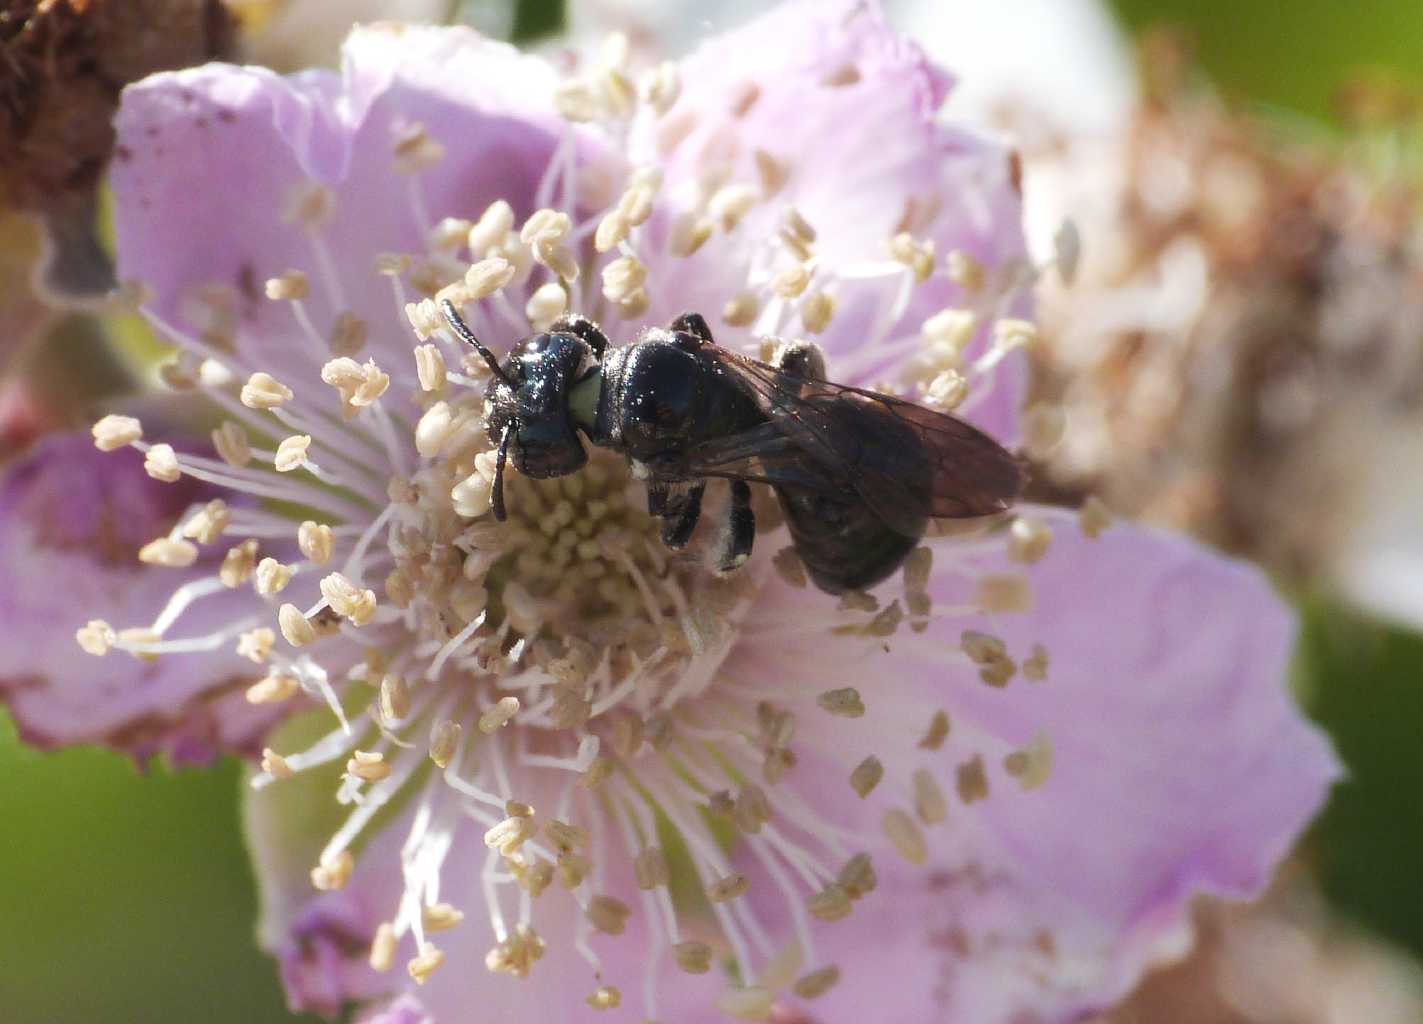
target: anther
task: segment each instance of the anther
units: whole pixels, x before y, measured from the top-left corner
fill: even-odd
[[[239,393],[242,404],[253,409],[273,409],[279,407],[294,398],[293,391],[266,372],[254,372]]]
[[[789,167],[765,150],[757,148],[753,155],[762,192],[767,196],[775,195],[783,188],[789,176]]]
[[[1041,560],[1046,554],[1050,546],[1052,535],[1050,527],[1043,521],[1035,517],[1021,516],[1013,521],[1009,530],[1008,545],[1008,553],[1011,558],[1024,563],[1033,564]]]
[[[708,972],[711,966],[712,950],[707,943],[696,941],[687,941],[675,944],[672,949],[674,959],[681,970],[691,974],[703,974]]]
[[[942,710],[937,710],[932,717],[928,729],[917,745],[920,749],[931,750],[936,750],[940,749],[950,733],[950,721],[946,712]]]
[[[639,93],[642,99],[659,115],[665,114],[675,103],[680,93],[680,79],[677,64],[672,61],[664,61],[643,73],[639,81]]]
[[[392,925],[388,922],[383,922],[378,927],[372,941],[368,959],[369,964],[373,970],[383,973],[388,971],[393,967],[395,955],[397,950],[397,939]]]
[[[311,643],[318,637],[312,624],[294,604],[286,603],[278,609],[278,625],[285,640],[293,647],[301,647]]]
[[[806,330],[813,334],[821,333],[828,327],[835,311],[835,300],[829,293],[817,291],[806,295],[802,302],[800,311],[802,323]]]
[[[559,882],[566,889],[570,891],[575,890],[586,878],[592,866],[587,857],[571,851],[565,851],[557,856],[556,871]]]
[[[360,588],[341,573],[330,573],[320,581],[320,590],[333,610],[356,626],[362,626],[368,623],[374,615],[377,608],[376,596],[372,590]]]
[[[553,98],[554,106],[560,116],[571,122],[584,123],[596,120],[602,112],[599,92],[595,87],[595,83],[585,77],[570,77],[562,80],[557,84]]]
[[[758,833],[762,827],[771,817],[770,803],[764,791],[753,783],[746,783],[739,792],[732,808],[732,819],[741,831],[748,834]]]
[[[675,256],[686,257],[696,252],[710,237],[714,229],[713,223],[707,218],[694,213],[687,213],[679,217],[673,224],[670,248]]]
[[[519,978],[527,978],[533,966],[545,953],[545,943],[529,925],[520,924],[516,927],[514,935],[499,944],[486,955],[485,962],[487,969],[496,973],[507,973]]]
[[[857,718],[864,715],[865,708],[858,690],[852,687],[846,687],[823,692],[817,698],[818,706],[829,713],[840,717]]]
[[[1053,750],[1050,738],[1044,733],[1038,732],[1027,746],[1005,756],[1003,764],[1006,771],[1017,780],[1024,790],[1032,790],[1046,782],[1051,772]]]
[[[231,514],[225,502],[220,499],[214,499],[193,515],[183,526],[182,532],[184,537],[206,545],[216,543],[231,521]]]
[[[1059,404],[1037,403],[1025,410],[1023,418],[1024,441],[1022,446],[1033,459],[1042,460],[1051,455],[1061,441],[1066,427],[1066,414]]]
[[[313,439],[310,435],[293,435],[282,440],[277,447],[274,458],[274,468],[279,472],[292,472],[307,465],[308,451]]]
[[[268,279],[265,283],[265,292],[267,299],[275,301],[289,301],[306,299],[310,293],[310,284],[306,274],[300,270],[288,269],[278,276]]]
[[[985,280],[985,270],[981,263],[968,252],[961,250],[953,250],[948,253],[946,260],[946,270],[951,281],[961,287],[965,292],[972,293],[982,288]]]
[[[885,813],[882,823],[884,833],[899,854],[908,862],[915,865],[922,865],[927,860],[928,850],[923,834],[912,817],[902,809],[894,808]]]
[[[595,895],[589,901],[586,913],[589,920],[595,929],[606,934],[619,935],[624,931],[626,922],[631,913],[630,908],[623,902],[613,897],[604,895]]]
[[[425,929],[432,932],[446,931],[460,924],[464,919],[464,913],[449,903],[442,902],[430,905],[422,908],[422,922]]]
[[[921,768],[915,771],[912,778],[915,811],[921,821],[926,825],[933,825],[943,822],[947,816],[947,804],[942,791],[933,775],[928,770]]]
[[[279,779],[287,779],[295,776],[295,772],[288,763],[285,758],[270,748],[264,748],[260,764],[262,770],[273,777]]]
[[[868,796],[883,778],[884,770],[882,763],[876,756],[870,755],[861,761],[852,771],[850,777],[850,784],[855,791],[862,799]]]
[[[307,520],[301,523],[298,529],[298,545],[301,552],[306,558],[318,565],[322,565],[329,561],[334,551],[334,536],[331,526]]]
[[[145,648],[162,641],[162,635],[157,631],[144,627],[131,627],[117,631],[116,644],[138,659],[151,662],[158,659],[159,654]]]
[[[1029,611],[1032,605],[1032,594],[1027,578],[1020,574],[986,574],[977,580],[975,600],[979,607],[989,613],[1021,613]]]
[[[245,696],[247,702],[254,705],[274,704],[284,702],[295,696],[299,689],[299,684],[296,678],[283,674],[274,674],[266,677],[246,689]]]
[[[174,449],[167,443],[159,443],[151,446],[145,456],[144,469],[148,476],[161,482],[176,482],[182,475]]]
[[[535,859],[528,863],[517,865],[511,861],[510,865],[514,870],[520,885],[534,898],[540,896],[554,880],[554,866],[544,859]]]
[[[808,999],[814,999],[826,993],[839,981],[841,972],[837,966],[832,965],[806,974],[797,980],[792,987],[794,994],[801,998]]]
[[[267,596],[279,593],[285,588],[293,577],[295,572],[294,568],[284,564],[271,557],[265,557],[258,563],[254,576],[254,589],[260,595]]]
[[[418,380],[423,391],[430,392],[439,390],[445,382],[446,367],[442,353],[435,345],[426,343],[415,347],[414,352]]]
[[[379,782],[391,774],[392,769],[382,753],[356,750],[346,764],[346,772],[351,776],[365,782]]]
[[[852,912],[853,905],[849,896],[840,885],[832,883],[808,899],[808,908],[815,917],[828,922],[842,920]]]
[[[854,856],[843,866],[837,876],[837,883],[852,900],[857,900],[877,888],[877,878],[870,855],[862,853]]]
[[[995,321],[993,327],[993,344],[996,349],[1006,352],[1021,348],[1031,348],[1036,345],[1038,338],[1038,329],[1032,322],[1020,319],[1006,318]]]
[[[447,767],[458,747],[462,731],[460,724],[444,718],[433,725],[429,751],[430,759],[440,768]]]
[[[239,635],[236,651],[238,655],[258,664],[265,663],[275,642],[275,633],[269,628],[263,626],[253,630],[247,631]]]
[[[354,858],[350,852],[343,850],[312,869],[310,875],[313,886],[320,891],[334,891],[342,889],[349,881],[354,869]]]
[[[406,317],[419,340],[426,341],[445,325],[439,306],[429,299],[422,299],[417,302],[407,302],[404,308]]]
[[[521,816],[510,816],[486,831],[483,838],[486,846],[497,851],[503,856],[508,857],[517,852],[522,845],[537,832],[537,826],[533,818]]]
[[[614,1009],[621,1004],[621,993],[616,987],[606,985],[600,987],[587,997],[586,1001],[589,1006],[597,1010]]]
[[[95,445],[101,451],[114,451],[142,438],[143,434],[141,423],[137,418],[110,414],[97,421],[91,429]]]
[[[413,260],[409,254],[394,252],[382,252],[377,254],[373,263],[375,272],[383,276],[398,278],[403,276],[410,270]]]
[[[1025,678],[1031,682],[1040,682],[1046,679],[1049,666],[1049,655],[1047,650],[1041,643],[1033,645],[1029,658],[1025,659],[1022,666],[1022,671]]]
[[[400,174],[415,174],[435,166],[443,158],[445,150],[443,144],[431,136],[423,124],[415,122],[402,126],[397,132],[393,147],[393,157],[394,169]]]
[[[402,676],[395,674],[387,674],[382,678],[379,694],[379,704],[382,717],[388,725],[403,721],[411,712],[411,698],[409,688]]]
[[[725,1013],[746,1020],[762,1021],[771,1019],[774,1009],[774,995],[769,989],[761,986],[727,988],[717,996],[716,1006]]]
[[[722,319],[727,323],[733,326],[748,326],[754,321],[759,312],[760,307],[757,295],[750,291],[742,291],[726,301],[722,311]]]
[[[732,231],[759,200],[760,196],[758,190],[748,185],[727,185],[719,189],[712,196],[707,207],[707,212],[711,219],[726,232]]]
[[[258,542],[254,539],[248,539],[230,548],[226,553],[218,574],[224,586],[234,589],[244,583],[253,573],[257,564]]]
[[[562,853],[580,849],[587,849],[590,841],[589,833],[586,829],[557,819],[551,819],[544,827],[545,836],[555,849]]]
[[[520,708],[520,702],[516,696],[505,696],[480,715],[478,723],[479,730],[486,734],[493,734],[513,720]]]
[[[547,330],[567,309],[568,295],[566,289],[558,282],[548,282],[536,289],[530,297],[525,306],[525,314],[534,330]]]
[[[76,631],[75,637],[78,644],[86,653],[95,656],[103,656],[111,649],[116,639],[116,634],[112,627],[104,620],[94,619]]]
[[[647,274],[647,268],[634,256],[623,256],[609,262],[602,270],[603,294],[610,301],[617,303],[625,302],[643,287]]]
[[[464,281],[471,300],[476,301],[489,297],[504,288],[515,276],[516,269],[513,264],[502,256],[491,256],[482,259],[470,266],[465,273]]]
[[[292,186],[285,195],[280,214],[281,223],[296,224],[308,230],[319,228],[330,220],[335,210],[335,196],[329,188],[313,181],[305,181]]]
[[[231,421],[224,421],[220,426],[212,431],[211,438],[214,447],[220,458],[229,465],[239,468],[247,465],[251,459],[250,445],[245,430],[239,425]]]
[[[177,540],[166,538],[158,538],[143,546],[138,553],[139,560],[146,564],[171,568],[185,568],[190,566],[196,561],[198,554],[197,546],[186,540]]]
[[[729,901],[740,897],[750,890],[750,881],[744,874],[734,873],[714,880],[706,889],[706,894],[711,903],[715,904]]]
[[[162,364],[158,368],[159,377],[165,385],[174,390],[190,390],[198,386],[202,359],[192,351],[184,350]]]
[[[956,768],[956,789],[960,799],[967,805],[989,796],[988,780],[981,755],[975,755]]]
[[[407,971],[412,980],[419,984],[424,984],[429,978],[445,961],[445,954],[432,944],[426,944],[418,955],[407,962]]]
[[[811,275],[809,267],[805,263],[798,262],[774,275],[771,281],[771,288],[778,296],[788,299],[798,298],[806,289],[810,282]]]
[[[1105,504],[1095,495],[1089,495],[1079,510],[1079,525],[1084,535],[1090,539],[1095,539],[1111,524],[1112,514]]]
[[[924,404],[936,409],[948,412],[952,412],[960,406],[968,395],[969,387],[967,379],[955,369],[946,369],[933,377],[925,388],[923,400]]]
[[[917,281],[922,283],[932,275],[935,263],[935,246],[932,239],[920,241],[907,232],[900,232],[892,237],[887,244],[888,251],[893,259],[911,269]]]

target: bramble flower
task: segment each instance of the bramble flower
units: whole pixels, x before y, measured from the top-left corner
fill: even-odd
[[[145,580],[171,579],[171,599],[134,587],[129,605],[81,615],[78,644],[103,662],[6,650],[0,680],[29,677],[26,702],[9,695],[22,726],[115,663],[148,666],[131,715],[177,714],[200,691],[242,679],[249,706],[284,718],[266,738],[246,813],[263,894],[260,941],[279,958],[292,1005],[332,1013],[355,1001],[371,1022],[586,1018],[963,1020],[1064,1019],[1112,1002],[1146,966],[1188,942],[1185,900],[1196,891],[1251,895],[1322,798],[1334,761],[1281,689],[1293,622],[1258,573],[1168,537],[1111,523],[1099,503],[1074,514],[1040,508],[932,536],[877,592],[833,598],[810,586],[767,501],[752,559],[729,577],[714,571],[718,526],[711,508],[686,553],[665,549],[625,460],[593,449],[582,472],[540,482],[506,471],[507,522],[490,515],[494,456],[483,424],[483,368],[443,327],[434,300],[450,298],[497,352],[572,309],[600,320],[619,340],[689,309],[705,312],[721,345],[763,354],[781,337],[815,337],[834,376],[954,410],[1007,442],[1049,447],[1062,426],[1051,408],[1019,412],[1032,266],[1023,252],[1013,160],[1005,152],[934,120],[950,81],[862,3],[792,3],[676,62],[635,69],[618,38],[569,77],[464,30],[368,28],[350,37],[339,77],[216,66],[154,77],[125,94],[114,184],[120,269],[141,312],[179,350],[162,377],[219,409],[210,455],[118,414],[94,425],[98,448],[139,450],[152,487],[215,487],[137,549]],[[24,516],[5,518],[15,550],[43,530]],[[29,470],[61,495],[59,472],[41,451]],[[110,717],[90,737],[120,733]]]

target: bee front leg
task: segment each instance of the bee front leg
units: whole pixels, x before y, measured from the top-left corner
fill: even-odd
[[[702,501],[706,483],[698,481],[683,493],[672,497],[667,503],[664,513],[665,519],[662,532],[663,543],[670,549],[680,549],[688,543],[700,517]]]
[[[754,514],[751,503],[751,489],[746,481],[736,480],[731,483],[731,494],[729,520],[729,531],[726,546],[719,561],[718,572],[728,574],[736,570],[747,561],[751,553],[756,531]]]

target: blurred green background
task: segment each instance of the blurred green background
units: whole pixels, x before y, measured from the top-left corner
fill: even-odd
[[[225,1024],[297,1020],[286,1013],[272,965],[253,948],[254,894],[238,825],[239,767],[233,763],[175,773],[157,765],[141,776],[123,757],[85,748],[44,755],[21,747],[0,711],[0,1020],[7,1024],[89,1024],[132,1021]],[[1423,820],[1416,797],[1423,789],[1423,637],[1361,621],[1318,601],[1306,601],[1297,674],[1307,709],[1331,730],[1350,772],[1307,842],[1335,907],[1382,935],[1423,955]],[[1423,67],[1423,4],[1373,0],[1246,0],[1116,0],[1115,8],[1132,31],[1164,20],[1192,31],[1203,70],[1231,98],[1324,120],[1331,115],[1330,95],[1346,76],[1361,69],[1390,70],[1407,78]],[[538,35],[559,24],[560,4],[525,1],[513,23],[517,35]]]

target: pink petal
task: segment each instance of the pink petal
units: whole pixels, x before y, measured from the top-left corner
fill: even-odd
[[[874,3],[846,0],[824,3],[795,0],[708,42],[681,62],[682,98],[659,122],[643,125],[640,141],[648,160],[657,152],[670,181],[697,181],[724,169],[730,182],[758,183],[755,153],[762,150],[790,168],[784,189],[750,213],[737,230],[747,239],[773,238],[786,205],[795,206],[817,230],[816,257],[829,267],[888,260],[887,240],[903,228],[909,202],[918,204],[906,227],[917,237],[934,241],[940,266],[949,250],[965,250],[992,269],[1024,259],[1020,199],[1009,154],[1001,147],[941,123],[935,116],[951,85],[951,77],[928,60],[918,46],[893,32]],[[827,350],[832,377],[861,385],[893,377],[905,355],[866,353],[883,309],[889,307],[900,282],[879,280],[841,289],[841,306],[828,330],[817,338]],[[667,287],[684,307],[717,312],[726,298],[725,279],[706,270],[718,260],[711,242]],[[1022,365],[1014,358],[999,370],[993,395],[974,411],[973,420],[1000,437],[1013,438],[1022,391]],[[884,334],[888,339],[917,336],[922,320],[948,306],[964,306],[970,300],[941,273],[915,289],[907,308]],[[1022,297],[999,314],[1021,314],[1027,299]],[[742,341],[741,332],[726,330],[726,345]]]
[[[339,312],[352,311],[370,323],[370,352],[387,371],[413,379],[409,327],[398,314],[389,282],[374,270],[378,253],[426,251],[416,203],[434,220],[447,215],[476,218],[497,198],[507,199],[522,218],[532,211],[534,192],[563,129],[548,100],[554,76],[546,64],[461,29],[361,29],[350,38],[341,75],[319,72],[284,78],[258,68],[214,65],[151,77],[125,91],[117,122],[119,141],[112,179],[116,202],[119,276],[144,282],[157,294],[152,308],[162,321],[196,339],[204,325],[196,296],[213,283],[233,290],[237,300],[239,367],[299,378],[330,357],[303,337],[286,303],[266,300],[263,282],[291,267],[308,273],[313,289],[308,305],[318,330],[327,332]],[[301,225],[281,221],[291,191],[313,181],[334,194],[334,215],[317,232],[334,273],[327,279],[321,253]],[[447,148],[446,158],[413,178],[395,172],[393,147],[401,127],[419,124]]]
[[[163,751],[186,763],[209,761],[220,750],[250,751],[272,716],[247,704],[240,692],[261,672],[233,652],[234,643],[207,654],[167,654],[149,663],[114,649],[100,660],[79,649],[73,633],[89,619],[104,619],[117,628],[148,625],[183,581],[213,576],[221,556],[208,550],[190,570],[158,569],[138,563],[137,548],[166,532],[187,509],[212,497],[210,490],[185,478],[170,485],[147,478],[136,450],[98,453],[87,435],[51,435],[9,468],[0,487],[0,609],[11,641],[0,650],[0,690],[26,742],[49,747],[81,742],[105,742],[142,760]],[[228,591],[195,603],[169,635],[197,635],[235,618],[242,597]]]
[[[902,627],[879,659],[818,633],[786,635],[735,655],[727,670],[747,678],[806,677],[810,696],[832,686],[857,685],[869,710],[848,728],[811,709],[799,717],[802,733],[837,753],[804,759],[794,776],[814,807],[846,809],[851,830],[877,831],[889,801],[905,805],[910,773],[921,766],[933,772],[950,801],[948,823],[927,829],[931,870],[911,869],[893,855],[876,856],[881,887],[858,904],[851,924],[829,929],[820,959],[839,963],[847,978],[812,1008],[817,1019],[944,1020],[1068,1019],[1121,997],[1146,967],[1189,942],[1188,900],[1199,891],[1243,899],[1256,893],[1322,801],[1338,769],[1326,740],[1302,719],[1285,689],[1285,672],[1294,637],[1294,619],[1258,571],[1168,535],[1121,526],[1090,542],[1063,516],[1049,555],[1031,570],[1034,609],[1023,615],[941,619],[920,637]],[[1046,682],[1017,678],[999,690],[954,661],[963,628],[991,629],[1020,661],[1040,642],[1052,655]],[[1042,787],[1025,792],[1003,768],[1004,755],[1029,743],[1041,730],[1053,742],[1052,773]],[[966,602],[972,594],[947,543],[937,546],[933,594],[940,605]],[[847,790],[848,767],[870,752],[883,758],[887,779],[863,804]],[[955,799],[955,769],[977,754],[983,757],[991,795],[968,806]],[[764,598],[768,616],[791,618],[824,595],[787,589],[777,580]],[[953,727],[942,750],[917,747],[934,708],[946,709]],[[976,559],[979,568],[1021,572],[1022,566],[993,555]],[[888,997],[873,979],[906,978]]]

